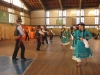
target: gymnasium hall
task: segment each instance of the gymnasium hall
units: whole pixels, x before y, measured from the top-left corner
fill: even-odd
[[[100,0],[0,0],[0,75],[100,75]],[[77,38],[76,41],[77,43],[73,46],[74,42],[73,44],[75,38]],[[74,55],[78,60],[73,60]],[[74,28],[78,28],[79,29],[75,32]],[[88,45],[88,47],[85,46]],[[86,42],[83,41],[85,40]]]

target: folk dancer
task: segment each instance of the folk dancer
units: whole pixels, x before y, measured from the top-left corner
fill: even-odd
[[[70,38],[70,34],[69,30],[67,31],[66,31],[65,27],[64,29],[61,40],[62,41],[61,45],[67,45],[71,42],[69,42]]]
[[[52,29],[51,27],[50,31],[49,35],[50,33],[50,40],[54,39],[53,38],[53,34],[54,36],[55,34]]]
[[[24,32],[21,25],[22,22],[21,17],[18,17],[16,29],[14,33],[15,38],[16,42],[15,47],[12,58],[14,60],[18,60],[18,58],[16,58],[19,48],[21,47],[21,59],[27,60],[26,59],[24,55],[25,51],[25,47],[23,43],[22,39],[24,35]]]
[[[69,48],[74,50],[77,43],[76,33],[78,29],[78,25],[77,24],[74,28],[74,29],[72,33],[72,38],[73,36],[72,42],[72,44],[71,47]]]
[[[80,66],[82,58],[84,58],[87,64],[87,59],[85,59],[89,57],[93,55],[92,54],[90,47],[87,45],[88,46],[84,45],[89,43],[87,43],[89,39],[90,40],[92,37],[91,33],[87,30],[85,28],[85,24],[81,22],[82,23],[77,24],[79,25],[79,31],[78,29],[76,36],[77,34],[76,39],[77,37],[77,42],[74,52],[72,59],[77,61],[77,63],[78,61],[77,66]],[[87,40],[87,42],[85,43],[84,43],[86,40]],[[88,38],[87,36],[88,34]],[[84,40],[85,40],[85,41],[84,41]]]
[[[41,29],[41,27],[42,26],[38,25],[38,29],[36,30],[36,34],[35,35],[37,39],[37,48],[35,49],[39,51],[40,49],[40,48],[42,41],[42,36],[44,36],[44,34]]]
[[[48,44],[47,35],[48,31],[45,25],[42,30],[44,34],[42,42],[43,45],[44,43],[44,39],[46,42],[46,44]]]

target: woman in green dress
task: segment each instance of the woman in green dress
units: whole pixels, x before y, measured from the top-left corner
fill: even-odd
[[[77,43],[76,33],[79,28],[78,29],[78,25],[76,26],[75,26],[73,31],[72,34],[73,39],[72,40],[72,44],[70,48],[71,49],[73,49],[74,50]]]
[[[91,55],[92,57],[92,53],[90,48],[85,46],[86,44],[85,45],[84,40],[87,41],[85,40],[90,40],[92,37],[91,33],[87,30],[85,29],[85,25],[86,24],[82,23],[77,24],[79,25],[79,29],[76,33],[77,42],[74,52],[72,59],[77,61],[77,63],[78,61],[77,66],[80,66],[81,62],[81,59],[84,58],[85,58],[86,62],[87,64],[87,59],[86,58],[90,57]],[[88,38],[87,36],[88,34]]]
[[[70,35],[69,29],[67,32],[65,28],[64,27],[64,32],[63,30],[61,41],[63,42],[60,44],[64,45],[68,45],[70,42],[69,43]]]

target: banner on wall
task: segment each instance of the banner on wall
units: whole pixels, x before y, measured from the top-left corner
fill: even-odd
[[[0,22],[7,23],[9,23],[9,13],[4,11],[1,11],[0,9]]]
[[[61,19],[57,19],[56,21],[56,25],[63,25],[63,20]]]

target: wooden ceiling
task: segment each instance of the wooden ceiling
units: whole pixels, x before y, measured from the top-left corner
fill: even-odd
[[[82,8],[95,7],[99,7],[100,1],[100,0],[21,0],[23,3],[24,1],[24,3],[31,11],[34,10],[38,10],[43,9],[44,10],[57,9],[62,9],[62,10],[70,8]]]

